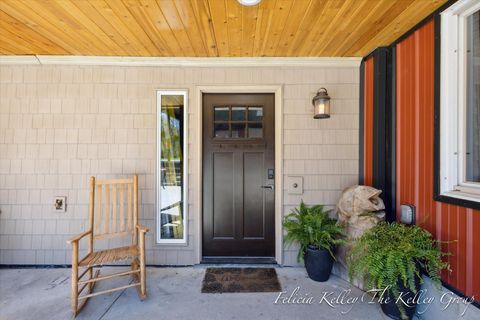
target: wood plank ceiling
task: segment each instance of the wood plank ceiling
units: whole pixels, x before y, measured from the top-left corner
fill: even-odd
[[[322,56],[334,57],[351,56],[364,56],[376,47],[389,44],[448,0],[264,0],[258,5],[249,7],[240,5],[236,0],[0,0],[0,55],[82,55],[105,56],[160,56],[183,57],[247,57],[272,56],[277,57]]]

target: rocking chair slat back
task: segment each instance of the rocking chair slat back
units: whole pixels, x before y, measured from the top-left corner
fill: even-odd
[[[99,234],[100,232],[101,221],[102,209],[102,189],[103,191],[102,185],[96,185],[96,190],[95,197],[96,195],[96,200],[94,200],[96,205],[95,210],[96,211],[91,213],[95,216],[95,234]],[[93,230],[93,226],[94,225],[90,226],[91,230]]]
[[[137,230],[135,226],[139,225],[138,224],[138,177],[136,176],[134,177],[133,192],[133,228],[133,236],[134,242],[136,245],[137,241]]]
[[[112,187],[112,205],[113,203],[112,212],[112,228],[113,232],[119,232],[119,230],[117,230],[117,205],[118,207],[117,198],[117,185],[119,184],[113,184]]]
[[[104,229],[103,233],[105,234],[109,234],[110,232],[110,217],[111,213],[110,200],[110,185],[106,185],[104,186],[105,192],[105,202],[104,221]]]
[[[94,218],[94,208],[95,188],[95,178],[91,176],[89,184],[90,185],[89,200],[89,224],[90,230],[93,230]],[[89,237],[88,248],[88,253],[94,252],[93,251],[94,240],[92,236]]]
[[[131,185],[127,185],[128,189],[128,194],[127,199],[128,197],[127,204],[127,214],[128,226],[128,230],[131,230],[132,228],[132,187]]]
[[[123,185],[119,185],[120,201],[120,229],[123,233],[125,230],[125,214],[124,210],[125,192],[125,186]]]
[[[136,176],[131,179],[120,179],[96,180],[91,187],[91,193],[95,189],[94,196],[94,211],[90,213],[94,216],[90,220],[90,227],[94,232],[94,240],[101,240],[132,235],[132,243],[136,243],[135,237],[136,231],[134,227],[138,221],[138,213],[134,206],[138,204],[138,179]],[[127,190],[127,199],[125,199],[125,190]]]

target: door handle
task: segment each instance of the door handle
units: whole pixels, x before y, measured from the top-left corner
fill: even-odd
[[[267,184],[269,185],[264,185],[260,187],[264,189],[269,189],[274,190],[274,185],[272,184]]]

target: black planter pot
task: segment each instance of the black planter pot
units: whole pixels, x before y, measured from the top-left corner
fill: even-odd
[[[392,291],[387,291],[386,295],[389,299],[388,303],[381,303],[381,308],[385,315],[386,315],[392,319],[398,320],[411,319],[415,313],[416,308],[417,304],[415,303],[409,304],[408,306],[404,303],[400,301],[399,302],[403,307],[405,314],[403,317],[399,308],[396,303],[398,296],[393,296]],[[403,281],[399,280],[398,283],[400,293],[403,293],[402,299],[406,302],[412,299],[416,294],[409,289],[404,286]],[[415,276],[415,285],[417,292],[421,289],[421,283],[419,278]]]
[[[329,251],[322,249],[317,249],[310,246],[305,249],[304,257],[304,261],[307,273],[310,278],[315,281],[324,282],[328,280],[330,276],[333,265],[334,260]]]

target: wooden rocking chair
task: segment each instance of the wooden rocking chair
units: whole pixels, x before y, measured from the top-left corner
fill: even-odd
[[[67,241],[72,247],[71,305],[74,316],[78,314],[90,297],[125,289],[131,287],[136,287],[141,300],[146,297],[145,243],[145,234],[149,229],[138,224],[138,176],[128,179],[95,180],[95,176],[90,178],[89,210],[88,231],[74,237]],[[134,283],[115,288],[93,293],[93,288],[97,281],[104,280],[127,275],[132,275]],[[131,270],[102,276],[99,275],[98,269],[94,276],[93,268],[114,262],[131,259]],[[106,240],[118,237],[131,237],[131,244],[127,246],[94,251],[94,242],[98,240]],[[79,261],[79,243],[81,239],[88,236],[88,244],[87,255]],[[87,287],[89,288],[82,296],[81,292]],[[79,268],[85,269],[79,276]],[[82,278],[87,275],[86,279]]]

